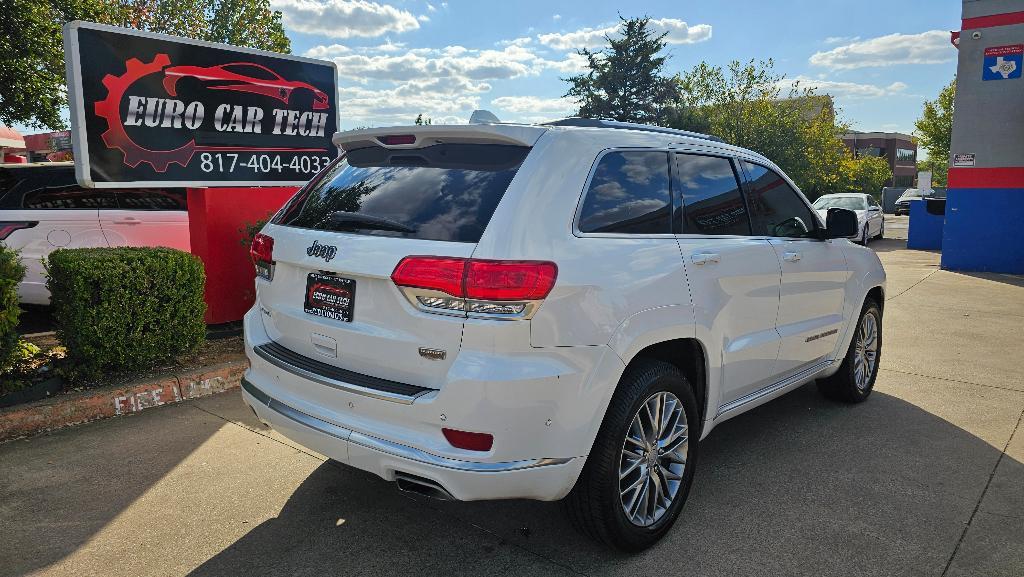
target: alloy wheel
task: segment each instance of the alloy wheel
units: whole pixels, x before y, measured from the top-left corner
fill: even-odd
[[[688,429],[686,415],[682,401],[671,392],[663,391],[654,394],[641,404],[627,431],[621,454],[619,473],[619,487],[621,504],[626,517],[635,525],[648,527],[661,519],[670,508],[678,493],[686,464],[688,444]]]
[[[854,384],[862,391],[867,390],[870,384],[871,376],[873,375],[878,356],[878,323],[874,314],[865,314],[861,320],[857,331],[854,358]]]

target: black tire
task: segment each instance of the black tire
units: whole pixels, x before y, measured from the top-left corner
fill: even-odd
[[[575,486],[563,503],[570,521],[582,533],[599,542],[629,552],[639,552],[651,546],[665,535],[677,519],[689,493],[698,456],[698,442],[701,427],[698,408],[692,389],[685,377],[674,365],[660,361],[640,359],[630,364],[624,373],[610,403],[591,452]],[[626,435],[644,402],[660,392],[670,392],[681,402],[687,421],[685,463],[674,498],[658,519],[648,526],[639,526],[629,520],[620,496],[619,475]]]
[[[872,238],[877,239],[882,239],[884,236],[884,220],[883,220],[880,226],[879,233],[874,237]]]
[[[867,223],[865,223],[861,236],[860,242],[863,246],[867,246],[869,241],[868,232],[869,227]]]
[[[839,369],[834,375],[817,381],[818,390],[827,398],[846,403],[859,403],[865,401],[870,395],[877,376],[882,350],[882,317],[881,310],[876,302],[869,297],[863,305],[861,313],[857,321],[848,351],[842,362]],[[870,368],[866,382],[858,387],[857,368],[858,346],[864,320],[867,315],[873,316],[876,328],[875,332],[877,343],[874,361]]]

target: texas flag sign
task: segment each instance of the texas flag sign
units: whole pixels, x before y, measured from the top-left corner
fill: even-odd
[[[993,80],[1000,80],[1018,78],[1022,77],[1022,67],[1024,67],[1024,44],[987,47],[984,52],[984,63],[982,68],[984,81]]]

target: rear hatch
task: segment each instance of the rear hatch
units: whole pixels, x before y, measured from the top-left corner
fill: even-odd
[[[499,131],[489,136],[485,127],[465,127],[460,137],[446,136],[438,126],[414,134],[405,129],[394,139],[388,132],[360,131],[340,134],[335,141],[345,148],[345,154],[298,193],[262,232],[274,239],[272,281],[258,281],[259,299],[266,332],[277,345],[315,361],[371,377],[432,389],[440,388],[460,348],[464,316],[423,312],[412,305],[390,278],[401,259],[413,255],[470,258],[495,209],[541,131],[524,140],[510,139]]]

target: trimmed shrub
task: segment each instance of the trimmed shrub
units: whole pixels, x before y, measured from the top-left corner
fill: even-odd
[[[98,378],[104,371],[114,371],[146,369],[175,356],[192,351],[205,340],[204,268],[200,260],[192,254],[168,248],[123,248],[58,249],[49,255],[46,267],[57,336],[67,349],[67,376],[73,380]]]
[[[19,350],[17,328],[19,317],[21,313],[17,291],[17,287],[24,277],[25,269],[21,262],[17,251],[0,244],[0,367],[7,369],[15,359],[16,354]]]

